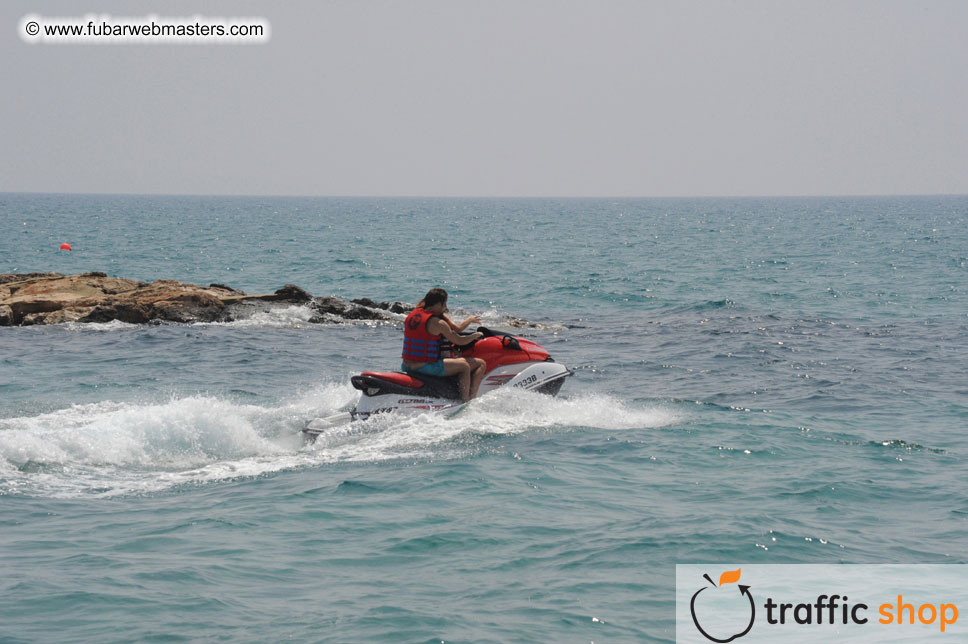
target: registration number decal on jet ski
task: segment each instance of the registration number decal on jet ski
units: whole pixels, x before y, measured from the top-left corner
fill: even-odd
[[[422,399],[399,399],[397,404],[427,404],[433,401]]]
[[[514,387],[525,387],[536,382],[537,380],[537,375],[535,374],[519,382],[514,384]]]

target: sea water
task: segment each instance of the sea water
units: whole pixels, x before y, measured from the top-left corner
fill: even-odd
[[[137,326],[119,323],[0,328],[0,642],[671,642],[674,638],[674,572],[676,563],[733,561],[763,563],[967,563],[968,553],[968,197],[673,199],[383,199],[97,196],[0,194],[0,272],[104,272],[119,277],[226,284],[255,294],[293,283],[315,294],[415,302],[432,286],[446,287],[455,316],[478,314],[496,328],[523,317],[537,326],[520,330],[574,371],[557,398],[508,390],[481,397],[455,416],[383,417],[335,427],[314,444],[304,444],[299,431],[309,419],[348,410],[356,398],[348,377],[363,370],[392,369],[399,364],[401,321],[318,325],[305,307],[290,306],[233,323]]]

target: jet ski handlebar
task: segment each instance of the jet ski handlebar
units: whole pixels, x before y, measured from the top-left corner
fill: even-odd
[[[494,337],[501,338],[502,346],[506,349],[521,351],[522,347],[516,338],[508,334],[497,332],[482,326],[479,326],[476,331],[482,334],[482,339],[487,338]],[[474,346],[478,340],[475,340],[465,345],[455,346],[448,342],[442,343],[441,348],[446,349],[455,350],[459,352],[470,348]],[[464,336],[472,335],[474,331],[465,331],[458,334]]]

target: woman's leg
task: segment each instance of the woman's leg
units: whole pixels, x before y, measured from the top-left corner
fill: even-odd
[[[471,371],[470,396],[471,400],[478,395],[478,391],[486,370],[486,361],[480,358],[464,358],[468,361]]]
[[[443,360],[444,364],[444,375],[447,376],[457,375],[461,398],[463,402],[467,402],[470,398],[470,375],[471,367],[465,359],[455,358],[447,358]]]

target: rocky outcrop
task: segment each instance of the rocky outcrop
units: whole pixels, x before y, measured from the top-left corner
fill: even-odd
[[[67,322],[106,322],[117,320],[128,323],[169,322],[189,323],[194,322],[228,321],[243,316],[248,308],[239,305],[263,302],[268,303],[308,304],[320,314],[319,321],[338,319],[393,319],[386,312],[392,305],[369,307],[332,297],[314,299],[312,295],[297,286],[288,284],[270,294],[249,295],[225,285],[213,284],[206,287],[172,280],[159,280],[149,283],[109,276],[98,271],[76,275],[63,275],[55,273],[0,274],[0,326],[51,324]]]
[[[319,323],[366,320],[398,321],[415,306],[402,302],[377,302],[367,298],[348,300],[333,296],[315,297],[297,286],[288,283],[273,293],[251,295],[222,284],[202,286],[171,280],[157,280],[149,283],[109,276],[102,272],[67,275],[55,273],[0,274],[0,326],[20,326],[74,322],[108,322],[116,320],[134,324],[167,322],[180,323],[205,322],[225,322],[247,318],[256,313],[281,306],[305,305],[314,311],[308,322]],[[502,325],[521,328],[540,328],[542,326],[511,316]]]
[[[60,277],[60,275],[56,273],[28,273],[24,274],[0,274],[0,285],[7,283],[7,282],[20,281],[44,277]]]

